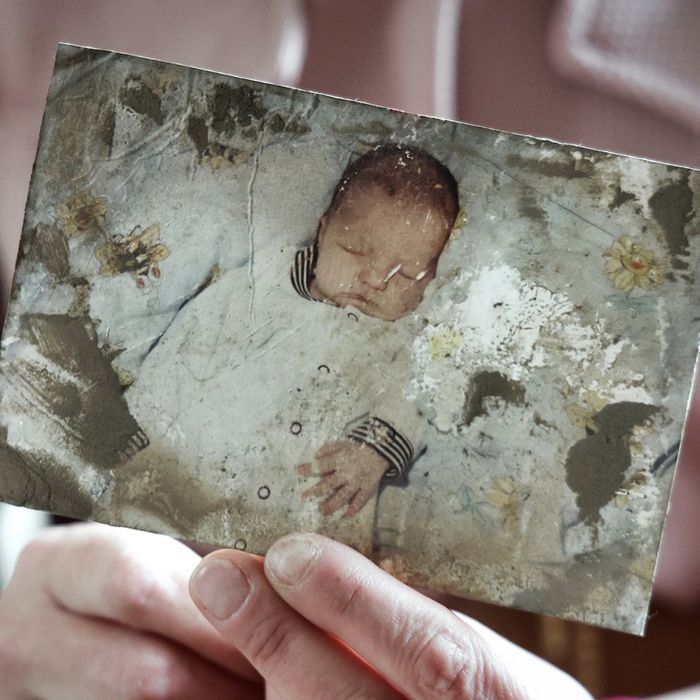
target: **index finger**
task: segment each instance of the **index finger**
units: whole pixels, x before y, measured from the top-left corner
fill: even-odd
[[[203,657],[244,678],[257,681],[260,677],[238,651],[232,648],[211,627],[189,597],[188,580],[200,557],[179,542],[164,536],[95,524],[78,524],[48,529],[28,546],[17,565],[32,568],[31,582],[60,606],[75,613],[105,619],[144,631],[158,634],[187,646]]]

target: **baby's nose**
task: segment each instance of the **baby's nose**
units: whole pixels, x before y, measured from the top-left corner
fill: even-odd
[[[360,279],[371,288],[382,291],[386,289],[390,276],[389,270],[385,270],[382,268],[375,266],[368,266],[363,272]]]

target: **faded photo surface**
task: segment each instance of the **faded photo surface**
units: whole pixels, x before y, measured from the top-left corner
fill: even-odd
[[[697,343],[699,174],[693,171],[414,115],[124,55],[61,45],[47,103],[2,347],[0,499],[14,503],[261,553],[278,537],[293,530],[314,530],[350,543],[397,577],[423,587],[641,633],[692,379]]]

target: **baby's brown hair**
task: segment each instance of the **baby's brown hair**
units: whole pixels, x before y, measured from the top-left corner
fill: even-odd
[[[404,199],[409,202],[420,202],[441,212],[450,228],[454,224],[459,210],[459,199],[457,182],[449,170],[439,161],[425,151],[414,147],[397,144],[389,144],[376,147],[347,166],[335,190],[327,213],[331,214],[336,210],[344,198],[350,195],[354,187],[371,185],[378,186],[389,196]]]

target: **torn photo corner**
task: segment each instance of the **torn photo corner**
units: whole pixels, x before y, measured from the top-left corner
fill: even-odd
[[[422,587],[636,633],[644,628],[661,533],[692,382],[697,343],[700,176],[698,172],[115,53],[60,45],[46,106],[2,344],[0,424],[0,499],[11,503],[260,553],[289,531],[316,531],[348,543],[403,580]]]

